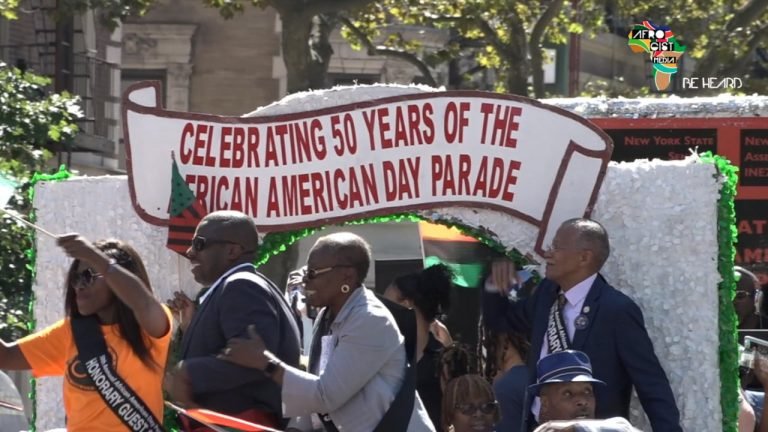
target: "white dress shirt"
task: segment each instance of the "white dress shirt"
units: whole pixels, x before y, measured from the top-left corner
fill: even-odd
[[[562,315],[569,341],[572,342],[576,331],[575,324],[575,320],[582,312],[584,302],[589,291],[597,277],[596,273],[564,292],[566,301],[563,306]],[[540,400],[537,396],[532,403],[531,410],[534,414],[537,421],[540,408]],[[539,359],[544,357],[549,354],[548,350],[547,335],[545,332]]]

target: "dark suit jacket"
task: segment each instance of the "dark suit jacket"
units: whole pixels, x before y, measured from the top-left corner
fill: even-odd
[[[217,286],[210,287],[213,291],[198,308],[182,340],[181,355],[190,377],[195,402],[202,407],[229,414],[234,414],[253,408],[273,413],[282,418],[281,388],[261,371],[236,365],[216,358],[231,338],[248,338],[247,327],[253,324],[269,350],[289,365],[298,366],[300,353],[299,331],[289,304],[276,286],[252,267],[246,268],[229,276]]]
[[[605,382],[606,386],[594,385],[597,418],[608,418],[618,416],[629,418],[629,407],[632,385],[636,389],[638,396],[655,432],[682,431],[677,407],[667,377],[658,360],[645,327],[642,312],[634,301],[608,284],[599,274],[585,299],[583,307],[589,307],[587,328],[576,331],[570,348],[585,352],[591,359],[594,377]],[[531,346],[528,361],[530,383],[536,382],[536,364],[539,359],[548,322],[549,311],[556,298],[559,287],[545,278],[531,297],[511,304],[496,293],[484,293],[483,306],[484,320],[489,327],[499,329],[515,329],[531,335]]]

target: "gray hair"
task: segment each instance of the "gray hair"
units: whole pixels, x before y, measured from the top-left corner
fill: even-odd
[[[351,232],[338,232],[319,238],[311,250],[322,250],[339,257],[339,264],[344,264],[352,266],[356,270],[358,277],[358,283],[362,284],[368,273],[372,257],[370,245],[361,237]]]
[[[575,229],[578,236],[577,241],[584,247],[594,253],[598,269],[602,267],[607,260],[610,254],[610,244],[607,232],[601,224],[591,219],[583,218],[573,218],[565,221],[561,227],[571,227]]]

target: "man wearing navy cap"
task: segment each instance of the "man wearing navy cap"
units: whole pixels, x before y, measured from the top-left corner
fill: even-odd
[[[584,352],[571,350],[564,350],[545,356],[537,363],[537,383],[529,386],[529,395],[539,396],[541,402],[538,422],[543,423],[535,432],[552,431],[615,432],[636,431],[627,421],[620,417],[604,420],[595,420],[595,400],[593,385],[605,386],[604,382],[593,378],[590,360]]]

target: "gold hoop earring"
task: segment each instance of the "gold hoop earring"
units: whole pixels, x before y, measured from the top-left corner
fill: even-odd
[[[348,284],[345,284],[341,286],[341,292],[346,294],[347,293],[349,292],[351,288],[350,287]]]

